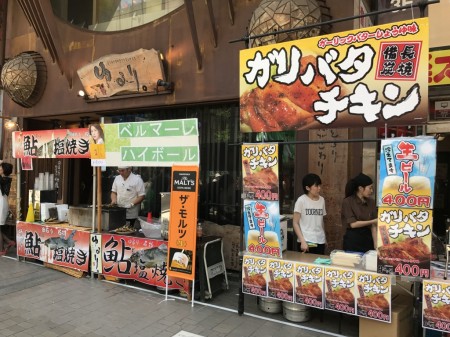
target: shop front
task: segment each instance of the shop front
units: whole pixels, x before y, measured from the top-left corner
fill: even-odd
[[[221,238],[223,254],[210,273],[223,277],[222,259],[228,271],[240,272],[247,305],[256,294],[259,302],[281,301],[287,309],[287,320],[299,322],[297,314],[307,307],[368,318],[377,323],[391,326],[405,305],[393,302],[397,295],[393,277],[383,269],[368,270],[359,265],[320,264],[309,255],[296,252],[295,236],[288,224],[284,234],[289,252],[282,247],[282,218],[291,219],[295,200],[301,193],[301,175],[312,171],[321,176],[327,203],[326,231],[329,245],[322,262],[330,260],[330,252],[342,249],[342,229],[340,225],[340,208],[346,179],[363,170],[371,174],[377,184],[377,156],[382,153],[380,138],[374,130],[405,129],[399,136],[409,136],[410,127],[423,128],[428,118],[427,56],[427,19],[414,19],[357,30],[349,23],[336,23],[332,30],[340,33],[246,49],[227,42],[243,34],[248,20],[259,4],[254,1],[193,2],[158,8],[164,15],[151,20],[152,24],[133,26],[131,13],[138,4],[111,8],[111,26],[93,16],[83,25],[77,8],[40,4],[40,21],[23,14],[34,8],[26,1],[13,2],[8,10],[16,14],[7,55],[12,58],[30,46],[21,44],[21,27],[30,27],[26,34],[47,65],[45,89],[31,101],[24,102],[14,97],[4,99],[4,111],[16,116],[23,130],[16,135],[34,141],[40,131],[84,129],[89,156],[84,158],[58,156],[52,147],[19,140],[27,154],[19,158],[22,180],[16,220],[25,220],[30,205],[39,173],[54,174],[54,199],[39,202],[68,205],[68,210],[77,211],[86,217],[67,216],[70,225],[45,223],[51,216],[17,223],[18,255],[85,273],[89,272],[126,283],[136,282],[160,289],[167,287],[189,293],[190,278],[167,276],[167,257],[171,248],[166,237],[151,238],[134,230],[120,233],[126,223],[103,227],[107,207],[111,202],[111,189],[118,167],[125,163],[143,178],[146,189],[139,216],[145,220],[150,212],[154,219],[163,218],[163,199],[173,191],[172,164],[191,164],[189,157],[198,165],[198,213],[193,225],[201,224],[205,235]],[[430,267],[415,264],[395,271],[396,275],[426,278]],[[329,2],[329,10],[337,16],[352,16],[355,8]],[[103,144],[95,142],[89,126],[100,124],[104,130]],[[198,261],[199,247],[206,253],[208,238],[192,242],[198,255],[189,259]],[[255,150],[253,144],[277,145],[277,166],[274,170],[272,147]],[[197,143],[193,146],[186,138],[195,119]],[[104,33],[94,30],[103,27],[119,27],[122,20],[126,30]],[[182,259],[177,268],[196,274],[196,268]],[[247,235],[246,248],[241,247],[241,227]],[[396,229],[380,214],[388,233]],[[268,211],[270,221],[254,213]],[[249,147],[244,165],[242,144]],[[375,294],[383,305],[373,308]],[[264,223],[271,227],[273,234],[264,233]],[[176,256],[191,256],[181,248]],[[380,246],[392,244],[386,239],[379,241]],[[209,269],[207,260],[196,265]],[[78,23],[76,28],[59,18]],[[426,211],[429,219],[433,210],[429,204]],[[425,221],[420,224],[429,228],[431,224]],[[262,158],[252,153],[265,152]],[[241,266],[240,251],[245,254]],[[75,221],[83,226],[73,228]],[[188,39],[181,31],[190,32]]]

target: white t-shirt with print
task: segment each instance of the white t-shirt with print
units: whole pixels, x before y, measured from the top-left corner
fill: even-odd
[[[312,243],[323,244],[326,242],[326,238],[323,226],[323,216],[326,216],[325,202],[324,198],[320,195],[318,200],[313,200],[305,194],[304,194],[298,198],[295,204],[294,212],[300,213],[300,227],[303,235],[306,241]],[[297,239],[298,243],[300,241]]]

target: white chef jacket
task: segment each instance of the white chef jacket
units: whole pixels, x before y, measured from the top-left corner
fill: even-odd
[[[118,206],[125,207],[131,204],[136,197],[145,195],[145,189],[143,181],[141,177],[133,173],[131,173],[125,181],[121,175],[116,176],[113,183],[112,188],[112,192],[117,193],[117,202]],[[138,217],[140,209],[140,204],[138,204],[126,210],[126,219],[134,219]]]

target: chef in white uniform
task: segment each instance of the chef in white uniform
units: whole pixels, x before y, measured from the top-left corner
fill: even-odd
[[[145,197],[145,189],[143,181],[141,177],[131,172],[131,167],[127,166],[118,167],[119,175],[115,177],[111,191],[111,204],[115,204],[126,209],[126,219],[133,228],[135,224],[135,221],[138,217],[141,203]]]

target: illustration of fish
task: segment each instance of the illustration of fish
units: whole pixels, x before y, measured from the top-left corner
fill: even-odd
[[[70,233],[70,234],[66,240],[64,236],[58,237],[53,237],[49,238],[44,241],[44,245],[48,247],[51,250],[55,250],[58,248],[63,248],[63,249],[67,248],[71,248],[75,246],[75,242],[76,242],[73,238],[76,232],[76,230],[75,230]]]
[[[143,250],[134,251],[128,260],[134,263],[139,267],[152,268],[156,268],[157,266],[161,267],[165,262],[166,264],[167,258],[168,248],[166,244],[162,244],[157,247],[152,248]]]

